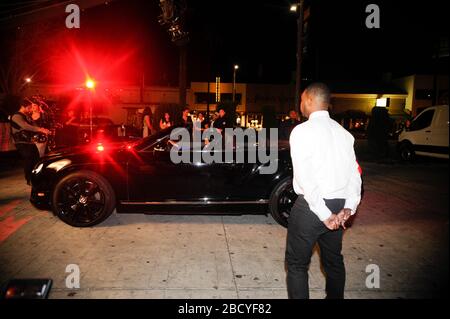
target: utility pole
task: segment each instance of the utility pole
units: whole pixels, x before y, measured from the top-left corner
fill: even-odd
[[[140,103],[142,104],[144,103],[144,99],[145,83],[145,74],[146,73],[142,72],[141,82],[140,89]],[[144,66],[142,69],[144,70]]]
[[[186,75],[187,71],[186,58],[187,50],[186,45],[180,45],[179,48],[179,100],[179,104],[183,107],[187,106],[186,105]]]
[[[234,65],[233,70],[233,78],[232,95],[232,102],[235,103],[236,87],[236,73],[239,67],[238,65]]]
[[[209,56],[208,61],[208,66],[207,75],[208,79],[207,84],[207,100],[206,113],[206,117],[207,121],[209,121],[210,111],[210,87],[211,69],[211,59]]]
[[[158,18],[159,24],[167,28],[171,38],[171,40],[179,49],[179,103],[182,107],[186,106],[186,73],[187,65],[186,61],[187,51],[186,47],[189,41],[189,33],[184,30],[184,22],[187,9],[186,0],[159,0],[159,3],[162,13]]]
[[[433,86],[432,101],[432,105],[437,105],[438,103],[439,96],[438,83],[438,65],[440,52],[440,48],[439,37],[437,37],[435,41],[435,46],[434,51],[435,49],[433,60]]]
[[[299,115],[300,113],[300,102],[301,80],[301,65],[302,61],[303,43],[302,44],[303,38],[303,29],[304,7],[304,0],[300,0],[300,1],[297,5],[297,11],[298,15],[297,20],[297,61],[296,70],[295,103],[295,109]]]

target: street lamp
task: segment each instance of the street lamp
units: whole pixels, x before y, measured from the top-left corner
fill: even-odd
[[[85,84],[86,86],[86,88],[90,89],[94,89],[95,87],[95,82],[91,79],[87,79]]]
[[[291,5],[290,10],[291,12],[295,12],[298,14],[297,23],[297,60],[296,71],[295,104],[295,108],[299,115],[300,113],[300,101],[301,79],[301,71],[302,53],[303,49],[302,45],[303,27],[303,19],[304,11],[303,13],[304,5],[304,0],[300,0],[299,3]]]
[[[239,68],[239,65],[234,65],[233,76],[233,95],[232,99],[233,103],[235,102],[236,88],[236,73]]]
[[[28,78],[25,78],[25,82],[27,83],[31,83],[31,81],[32,81],[30,77],[26,77]]]
[[[92,142],[93,128],[93,116],[92,107],[92,97],[89,93],[89,105],[90,123],[90,142]],[[86,88],[88,89],[91,94],[92,91],[93,90],[94,90],[96,84],[94,80],[90,78],[88,78],[85,83]]]

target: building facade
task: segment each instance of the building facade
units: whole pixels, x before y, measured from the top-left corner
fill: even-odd
[[[376,86],[368,87],[362,89],[354,87],[350,84],[347,88],[334,88],[330,85],[332,90],[331,109],[331,114],[354,113],[362,113],[369,116],[373,107],[377,105],[377,101],[386,100],[390,116],[399,117],[406,114],[415,115],[421,108],[431,105],[432,101],[430,91],[433,87],[433,77],[413,75],[391,81],[391,87]],[[174,107],[178,104],[179,92],[177,87],[148,86],[143,88],[136,86],[125,86],[118,88],[105,88],[97,87],[93,93],[98,99],[94,106],[96,114],[110,118],[116,123],[131,123],[136,113],[149,105],[154,112],[161,108],[166,108]],[[295,85],[236,83],[234,97],[237,104],[236,112],[245,118],[256,118],[262,115],[265,109],[272,109],[279,119],[287,115],[291,109],[295,109]],[[191,110],[204,112],[209,108],[210,112],[215,112],[218,103],[233,100],[233,83],[222,83],[218,82],[209,82],[209,91],[207,82],[192,82],[186,92],[187,104]],[[83,89],[79,88],[70,92],[60,87],[52,85],[31,85],[27,91],[27,95],[40,94],[61,104],[63,108],[72,103],[75,95],[83,94]],[[448,77],[438,77],[437,84],[440,103],[448,103]]]
[[[394,84],[409,93],[405,104],[405,109],[413,115],[417,115],[420,111],[429,106],[436,105],[448,105],[449,83],[449,75],[411,75],[392,80]]]

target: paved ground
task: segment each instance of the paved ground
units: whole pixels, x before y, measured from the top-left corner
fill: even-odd
[[[271,217],[247,215],[239,216],[202,216],[114,215],[101,225],[86,229],[73,228],[62,223],[50,213],[34,209],[28,202],[29,187],[24,183],[21,170],[14,166],[0,173],[0,284],[11,278],[51,278],[55,281],[50,297],[57,298],[287,298],[284,256],[286,230],[275,223]],[[415,164],[403,165],[396,163],[384,164],[361,162],[365,176],[365,194],[356,219],[344,235],[344,253],[347,270],[346,298],[425,298],[442,296],[444,289],[448,289],[448,163],[444,161],[424,161]],[[311,298],[324,298],[324,277],[320,269],[318,254],[316,250],[310,269]],[[66,289],[66,266],[70,264],[77,264],[81,272],[80,289]],[[380,269],[380,288],[370,289],[366,287],[366,266],[375,263]]]

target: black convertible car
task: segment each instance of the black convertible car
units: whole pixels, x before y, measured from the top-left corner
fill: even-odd
[[[156,134],[132,143],[110,143],[94,144],[75,147],[48,154],[33,169],[31,197],[30,201],[37,207],[43,209],[51,209],[61,220],[70,225],[78,227],[93,226],[105,220],[116,209],[118,213],[160,213],[229,214],[270,213],[279,224],[287,227],[287,219],[296,197],[292,187],[292,168],[288,144],[278,146],[277,171],[272,174],[260,174],[261,167],[265,165],[260,162],[250,163],[245,155],[245,161],[230,160],[219,163],[196,162],[175,164],[170,157],[170,150],[173,144],[170,138],[172,127]],[[233,148],[233,152],[246,152],[248,146],[244,143],[244,147]],[[213,152],[226,152],[220,149]]]

